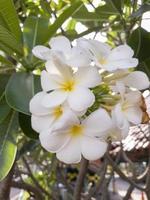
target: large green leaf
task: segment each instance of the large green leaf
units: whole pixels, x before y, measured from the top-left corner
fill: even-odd
[[[135,56],[138,57],[139,61],[142,62],[140,61],[144,61],[149,58],[150,58],[150,33],[148,32],[144,29],[139,27],[135,30],[134,30],[129,39],[128,43],[133,49],[135,53]]]
[[[64,10],[64,11],[55,21],[49,28],[49,38],[51,38],[62,25],[66,20],[70,17],[80,8],[83,3],[82,1],[75,1],[71,4],[72,5]]]
[[[39,134],[32,129],[31,124],[31,116],[23,114],[24,113],[19,113],[19,123],[22,130],[24,134],[28,137],[32,139],[38,139],[39,135]]]
[[[49,23],[49,18],[43,17],[29,16],[25,21],[24,25],[23,34],[24,44],[27,49],[28,52],[31,52],[34,46],[37,45],[43,44],[48,41],[49,37],[48,29]]]
[[[36,93],[39,89],[40,82],[39,75],[38,77],[33,75],[34,74],[26,73],[14,73],[10,79],[7,85],[6,90],[6,99],[9,106],[18,111],[28,115],[30,114],[29,109],[29,103],[31,99],[35,93],[36,90]]]
[[[17,114],[14,112],[10,112],[10,113],[3,123],[0,123],[0,181],[8,174],[14,162],[16,156],[17,148],[16,143],[17,137],[16,132],[18,128],[17,118]]]
[[[12,56],[13,53],[14,55],[14,51],[17,55],[22,56],[23,54],[23,52],[21,44],[19,43],[18,42],[12,33],[7,29],[1,25],[0,26],[0,49],[2,50],[11,56]]]
[[[0,24],[2,25],[10,31],[14,36],[17,40],[19,42],[21,42],[22,38],[21,33],[21,29],[20,29],[18,17],[13,3],[13,0],[0,0]]]
[[[139,70],[144,71],[150,78],[150,33],[145,30],[144,29],[139,27],[135,30],[134,30],[129,39],[128,43],[133,49],[135,53],[135,55],[139,60],[139,64],[137,68]]]

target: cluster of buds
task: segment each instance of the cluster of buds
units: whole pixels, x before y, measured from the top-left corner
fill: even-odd
[[[129,131],[130,126],[142,123],[143,115],[143,109],[141,108],[142,94],[140,91],[149,87],[149,80],[146,74],[140,71],[132,71],[138,64],[138,59],[133,58],[134,52],[128,45],[121,45],[113,49],[107,44],[94,40],[88,40],[81,38],[76,41],[76,46],[73,46],[67,38],[63,36],[59,36],[51,39],[49,43],[50,48],[43,46],[35,46],[32,53],[37,57],[45,61],[45,69],[41,73],[41,81],[42,91],[36,94],[30,101],[30,111],[32,114],[32,128],[39,133],[39,138],[42,146],[48,151],[52,153],[56,153],[57,158],[64,163],[76,163],[80,162],[82,156],[88,160],[97,160],[103,156],[107,149],[107,141],[110,137],[112,141],[120,140],[126,137]]]

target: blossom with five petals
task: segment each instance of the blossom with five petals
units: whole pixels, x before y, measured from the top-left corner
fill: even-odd
[[[119,69],[124,69],[128,68],[135,67],[138,65],[138,59],[134,58],[133,57],[134,53],[132,49],[127,44],[123,45],[121,45],[113,49],[111,49],[111,48],[108,44],[104,43],[94,40],[79,39],[78,41],[78,45],[84,47],[86,52],[88,53],[87,49],[88,50],[91,52],[91,58],[95,63],[98,67],[107,71],[113,71]]]
[[[42,71],[41,78],[41,83],[43,91],[47,92],[44,97],[42,101],[43,106],[50,108],[57,106],[67,101],[67,102],[71,109],[75,110],[76,111],[81,111],[86,109],[91,106],[94,102],[95,101],[95,97],[91,90],[88,88],[92,88],[100,84],[101,80],[101,78],[96,68],[94,67],[79,68],[78,71],[74,72],[71,68],[67,66],[63,63],[61,61],[55,54],[50,61],[47,61],[46,66],[47,71]]]

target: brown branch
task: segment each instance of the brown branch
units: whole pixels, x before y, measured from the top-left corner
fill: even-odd
[[[118,166],[112,159],[108,153],[106,155],[110,165],[112,166],[114,170],[122,179],[131,184],[136,188],[142,191],[145,191],[145,188],[142,187],[137,184],[131,179],[124,174],[118,167]]]
[[[49,196],[50,195],[38,182],[34,176],[31,170],[29,165],[24,157],[22,159],[29,173],[30,178],[31,178],[34,183],[41,191],[42,192]]]
[[[84,177],[85,177],[88,166],[88,162],[89,164],[88,160],[87,160],[84,158],[83,157],[80,165],[80,170],[77,178],[74,194],[74,200],[81,200],[81,194],[84,181]]]

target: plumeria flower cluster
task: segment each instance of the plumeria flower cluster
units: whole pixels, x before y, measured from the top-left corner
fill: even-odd
[[[142,95],[140,91],[149,87],[149,80],[145,73],[140,71],[132,71],[138,64],[138,60],[133,58],[134,52],[127,44],[119,46],[113,49],[108,45],[95,40],[88,40],[81,38],[76,41],[76,46],[73,46],[67,38],[63,36],[59,36],[51,39],[49,43],[50,48],[43,46],[35,46],[33,50],[33,54],[40,59],[44,60],[46,69],[41,72],[41,81],[42,91],[36,94],[30,101],[30,111],[32,114],[32,128],[39,133],[39,138],[42,146],[48,151],[56,154],[57,158],[64,163],[79,163],[82,157],[88,160],[97,160],[103,156],[107,149],[107,139],[115,140],[121,140],[127,136],[130,126],[137,124],[142,123],[143,114],[143,110],[141,109]],[[102,88],[107,87],[107,92]]]

